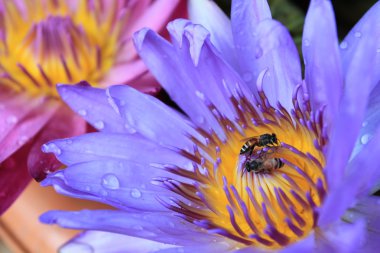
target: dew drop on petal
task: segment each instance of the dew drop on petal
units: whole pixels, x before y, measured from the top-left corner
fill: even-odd
[[[358,31],[354,33],[354,35],[356,38],[360,38],[362,36],[361,32]]]
[[[17,117],[13,115],[9,116],[8,116],[6,120],[7,123],[10,124],[15,124],[17,121]]]
[[[98,121],[94,123],[95,128],[99,129],[100,130],[104,128],[104,126],[105,126],[103,121]]]
[[[19,145],[23,145],[28,139],[28,137],[26,136],[20,136],[17,142]]]
[[[138,198],[142,197],[141,196],[141,193],[138,189],[134,188],[133,190],[132,188],[131,195],[132,197],[137,199]]]
[[[53,153],[58,156],[59,155],[60,155],[62,151],[61,150],[56,144],[52,143],[47,143],[49,144],[44,144],[42,147],[42,151],[46,153]]]
[[[105,174],[102,178],[102,186],[105,188],[113,190],[118,189],[120,187],[120,183],[116,175],[115,175],[111,173],[107,173],[109,174]]]
[[[127,122],[124,126],[124,127],[128,133],[133,134],[137,132],[137,130],[129,125]]]
[[[370,135],[368,134],[364,134],[361,138],[360,140],[363,145],[367,144],[370,139]]]
[[[263,55],[263,51],[261,47],[257,47],[256,50],[255,55],[256,59],[258,59],[262,57]]]
[[[308,39],[304,39],[303,44],[305,47],[309,47],[310,45],[310,41]]]
[[[86,116],[87,115],[87,111],[83,109],[81,109],[77,111],[80,116]]]
[[[345,41],[344,41],[340,44],[340,48],[343,49],[347,49],[348,45],[349,44]]]

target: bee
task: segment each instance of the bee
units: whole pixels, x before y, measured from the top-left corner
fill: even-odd
[[[284,162],[279,158],[271,158],[267,159],[252,159],[246,162],[244,166],[245,170],[245,171],[249,172],[253,171],[255,174],[262,173],[270,173],[274,170],[282,168],[284,166]]]
[[[249,156],[251,156],[253,151],[256,146],[259,147],[269,147],[277,145],[279,145],[279,141],[276,136],[277,135],[273,133],[271,134],[265,134],[258,136],[251,137],[245,142],[240,151],[240,155],[244,154],[249,153]]]

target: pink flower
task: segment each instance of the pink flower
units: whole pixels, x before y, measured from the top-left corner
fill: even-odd
[[[143,92],[150,93],[157,91],[158,85],[149,74],[133,47],[131,36],[137,29],[148,26],[160,32],[173,13],[180,13],[178,9],[184,9],[179,0],[173,1],[160,0],[156,1],[146,0],[117,0],[113,1],[101,0],[50,0],[0,0],[0,205],[0,214],[4,212],[25,187],[31,178],[30,175],[37,180],[42,180],[47,173],[54,171],[61,166],[53,156],[43,155],[40,150],[41,145],[51,139],[77,135],[86,131],[86,124],[84,120],[70,111],[60,100],[55,87],[57,83],[76,83],[82,80],[87,80],[99,87],[104,87],[108,84],[123,84],[127,83]],[[89,122],[97,129],[102,129],[102,121]],[[86,118],[86,108],[77,112],[81,117]]]

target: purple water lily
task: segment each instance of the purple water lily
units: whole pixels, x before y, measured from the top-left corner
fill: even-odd
[[[190,13],[193,21],[175,20],[168,25],[172,43],[146,28],[135,34],[135,45],[142,59],[184,113],[177,112],[156,99],[125,86],[114,86],[105,90],[92,88],[85,81],[76,86],[61,85],[58,90],[62,98],[76,111],[86,112],[86,120],[102,131],[73,138],[52,141],[43,146],[43,151],[53,153],[67,168],[49,175],[41,184],[54,186],[58,192],[69,196],[101,202],[116,208],[111,210],[51,211],[40,217],[43,222],[87,231],[64,246],[62,251],[136,252],[377,252],[379,245],[380,200],[370,195],[380,180],[377,157],[380,152],[377,109],[379,88],[380,4],[373,6],[339,46],[331,2],[324,0],[312,0],[306,18],[303,39],[305,74],[303,81],[297,50],[286,28],[272,18],[266,1],[238,0],[232,2],[231,23],[212,1],[190,1]]]

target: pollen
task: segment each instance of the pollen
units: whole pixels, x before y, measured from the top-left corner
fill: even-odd
[[[32,95],[39,95],[58,96],[54,85],[58,83],[76,83],[82,80],[86,80],[96,85],[100,84],[102,79],[112,66],[116,64],[116,52],[121,50],[126,43],[119,38],[128,13],[122,13],[119,1],[114,1],[114,5],[105,7],[101,1],[94,1],[78,0],[75,8],[66,1],[59,0],[53,1],[30,0],[18,1],[11,1],[1,0],[0,5],[0,83],[17,91],[25,91]]]
[[[295,242],[307,236],[315,227],[318,216],[318,208],[323,200],[327,190],[326,180],[323,168],[325,163],[323,149],[327,142],[323,120],[323,110],[314,113],[310,109],[310,103],[306,100],[300,105],[297,99],[298,87],[293,100],[294,108],[290,113],[280,104],[275,108],[270,105],[263,91],[259,92],[260,96],[254,104],[243,95],[231,96],[230,101],[237,115],[235,122],[230,120],[217,111],[216,107],[208,103],[209,111],[213,112],[224,132],[224,139],[214,132],[210,132],[200,129],[198,131],[206,141],[191,137],[194,143],[194,152],[181,151],[183,155],[192,160],[194,170],[169,166],[165,169],[188,180],[181,182],[165,179],[159,180],[163,185],[182,196],[173,203],[162,203],[168,208],[176,212],[186,220],[208,231],[231,239],[241,244],[270,249],[278,249]],[[279,143],[255,145],[251,154],[240,152],[246,142],[247,138],[258,137],[265,134],[275,134]],[[245,165],[253,160],[266,162],[266,169],[247,171]],[[187,183],[189,178],[194,183]]]

